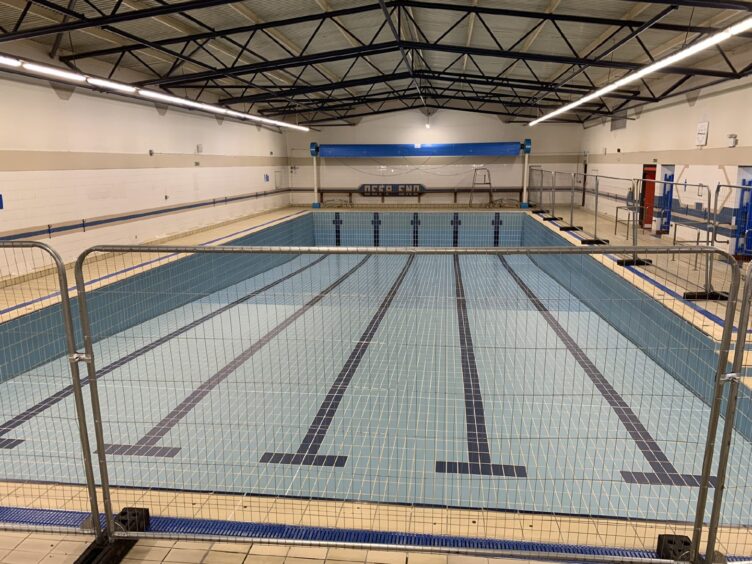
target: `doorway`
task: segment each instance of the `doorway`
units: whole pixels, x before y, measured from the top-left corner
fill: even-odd
[[[651,228],[653,219],[655,198],[655,183],[657,168],[656,164],[644,164],[642,174],[642,189],[640,195],[640,210],[639,214],[640,224],[643,228]]]

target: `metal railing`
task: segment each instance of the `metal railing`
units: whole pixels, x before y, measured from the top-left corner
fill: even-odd
[[[6,276],[0,288],[2,337],[0,345],[0,385],[3,389],[0,405],[0,463],[2,499],[0,505],[29,509],[64,509],[85,512],[79,521],[35,520],[38,527],[47,530],[79,530],[92,533],[100,540],[105,537],[99,519],[98,505],[83,396],[78,364],[82,357],[77,351],[75,327],[64,264],[58,253],[45,244],[34,241],[0,241],[0,271]],[[12,515],[10,521],[0,518],[0,526],[13,528],[15,522]],[[71,396],[73,401],[62,401]]]
[[[178,533],[193,538],[225,538],[229,529],[209,523],[253,523],[253,528],[232,529],[236,538],[264,538],[265,526],[317,527],[402,533],[400,548],[440,549],[412,544],[424,534],[495,540],[615,547],[619,551],[576,555],[577,560],[643,560],[659,533],[694,536],[692,559],[699,563],[705,533],[709,552],[719,546],[728,554],[751,554],[752,488],[740,470],[752,454],[752,397],[743,383],[744,351],[752,277],[748,273],[731,374],[728,368],[741,273],[738,264],[726,253],[707,247],[543,247],[529,248],[96,246],[83,252],[74,266],[77,295],[72,309],[61,261],[47,246],[14,242],[0,247],[37,247],[53,257],[63,321],[52,327],[64,344],[15,369],[17,381],[68,364],[72,385],[58,378],[42,389],[48,398],[13,399],[11,412],[37,402],[24,423],[31,423],[26,454],[41,466],[22,466],[32,483],[50,460],[49,442],[59,440],[60,426],[39,424],[46,417],[76,421],[79,447],[66,454],[77,459],[87,489],[91,530],[108,538],[169,534],[159,530],[135,533],[119,528],[114,513],[122,506],[147,506],[155,517],[201,519],[202,526]],[[713,257],[730,291],[721,333],[713,339],[685,321],[697,312],[661,282],[613,272],[613,256],[637,256],[666,259],[669,255]],[[456,548],[463,553],[571,558],[573,553],[532,552],[522,543],[516,548]],[[351,541],[296,529],[297,543],[370,547],[369,540]],[[85,411],[96,445],[97,473],[92,469]],[[84,353],[79,353],[71,310],[78,310]],[[105,530],[99,531],[97,488],[101,488]],[[81,385],[88,385],[91,405],[85,410]],[[4,480],[14,476],[5,453]],[[31,307],[41,311],[54,306],[42,300]],[[20,305],[40,296],[13,296]],[[79,363],[87,365],[87,378],[80,382]],[[725,406],[721,444],[715,442]]]

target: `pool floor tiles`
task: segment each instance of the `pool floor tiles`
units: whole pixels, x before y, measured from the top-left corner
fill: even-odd
[[[697,487],[669,482],[656,468],[668,461],[671,475],[693,476],[699,473],[709,408],[636,347],[525,257],[377,256],[304,256],[96,343],[95,357],[102,374],[99,389],[110,479],[113,485],[352,501],[687,522],[693,519]],[[5,433],[5,438],[25,441],[0,451],[0,464],[8,478],[82,482],[72,399],[69,395]],[[68,384],[63,360],[56,361],[0,385],[0,407],[4,421],[35,405]],[[729,525],[750,524],[750,489],[740,475],[730,502]],[[731,467],[750,459],[750,445],[738,436]]]

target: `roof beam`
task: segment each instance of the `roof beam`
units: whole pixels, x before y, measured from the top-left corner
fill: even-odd
[[[418,8],[493,15],[541,20],[562,21],[609,26],[618,26],[639,27],[643,25],[644,21],[623,20],[615,18],[606,18],[575,14],[567,14],[556,12],[547,14],[539,12],[513,9],[444,3],[440,2],[431,2],[424,0],[398,0],[400,5]],[[721,28],[663,23],[655,24],[652,29],[685,33],[715,33],[723,30]],[[752,31],[741,35],[748,38],[752,37]],[[681,2],[666,2],[674,5]],[[642,0],[628,0],[632,1],[644,1]]]
[[[220,75],[238,76],[268,71],[277,70],[348,59],[358,56],[379,54],[396,51],[399,47],[395,41],[367,46],[362,46],[334,51],[330,51],[282,59],[242,65],[220,71],[209,71],[151,80],[141,84],[146,85],[174,85],[201,80],[213,79]]]
[[[570,93],[576,95],[586,94],[590,89],[586,86],[579,86],[575,85],[564,87],[522,79],[500,79],[493,77],[434,71],[419,70],[414,73],[417,78],[440,82],[473,84],[481,86],[518,88],[520,89],[557,91],[561,93]],[[377,84],[393,81],[410,80],[411,76],[406,71],[397,73],[354,79],[337,83],[331,83],[286,89],[280,89],[279,93],[268,93],[230,98],[220,101],[225,104],[266,102],[282,98],[320,92],[326,92],[353,87]],[[632,99],[639,91],[613,91],[607,96],[620,99],[627,98]],[[637,96],[642,101],[655,101],[651,98]]]
[[[303,56],[237,66],[235,68],[189,74],[146,81],[143,85],[177,85],[200,80],[212,79],[221,76],[238,76],[260,72],[284,69],[312,64],[353,58],[359,56],[379,54],[400,50],[399,48],[475,55],[485,57],[559,63],[616,69],[631,71],[639,69],[642,65],[638,63],[551,54],[533,53],[524,53],[517,51],[478,48],[453,45],[422,43],[406,41],[397,41],[312,54]],[[670,74],[689,74],[729,79],[739,77],[736,73],[712,69],[671,66],[659,72]]]
[[[188,0],[190,1],[122,12],[111,15],[94,18],[86,18],[81,14],[79,20],[24,30],[0,35],[0,43],[23,39],[30,39],[59,33],[85,29],[93,27],[99,27],[146,18],[235,3],[243,0]],[[381,9],[378,3],[363,6],[353,7],[326,13],[319,12],[288,19],[261,23],[232,30],[232,33],[247,32],[314,21],[340,15],[352,14]],[[46,0],[32,0],[37,4],[65,15],[64,8]],[[188,36],[192,41],[207,38],[206,34],[197,34],[193,36]],[[187,37],[183,36],[169,41],[182,42],[186,41]],[[220,34],[228,34],[227,31],[214,32]],[[389,0],[388,4],[392,4],[394,0]]]
[[[752,11],[752,3],[740,0],[652,0],[623,0],[621,1],[637,2],[651,4],[666,4],[682,6],[721,9],[739,10],[746,11]]]

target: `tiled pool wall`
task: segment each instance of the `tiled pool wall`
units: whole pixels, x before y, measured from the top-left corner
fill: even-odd
[[[522,247],[522,234],[527,218],[526,214],[515,212],[492,212],[488,213],[466,212],[436,212],[316,212],[314,216],[314,239],[317,246],[393,246],[408,247],[419,246],[442,247]]]
[[[284,246],[340,246],[531,247],[564,247],[570,245],[563,238],[524,213],[514,212],[416,213],[326,212],[307,214],[226,243],[241,246],[275,245]],[[706,403],[711,400],[717,360],[717,346],[709,337],[589,256],[557,255],[533,255],[534,262],[545,272],[644,351],[662,367]],[[291,260],[295,255],[233,255],[212,254],[191,256],[135,275],[87,293],[93,335],[95,340],[107,337]],[[59,305],[54,305],[0,324],[0,381],[7,380],[65,354],[65,339]],[[752,441],[752,413],[739,413],[739,430]],[[75,297],[72,301],[77,343],[81,343],[81,332],[78,320],[78,303]],[[133,308],[135,292],[143,296],[138,308]],[[145,261],[165,255],[144,255]]]
[[[87,302],[94,341],[107,337],[190,302],[206,296],[293,259],[296,255],[279,255],[197,254],[142,272],[87,293]],[[0,381],[7,380],[66,354],[65,336],[60,305],[56,304],[0,324]],[[278,224],[231,241],[225,245],[253,246],[268,245],[313,246],[313,218],[309,214],[296,219]],[[75,297],[71,300],[77,344],[81,347],[82,341],[78,310],[78,301]],[[141,254],[143,262],[164,258],[167,254]],[[135,308],[134,294],[139,294],[141,299]]]
[[[591,256],[552,255],[532,255],[531,259],[546,273],[636,345],[678,381],[709,406],[714,392],[714,382],[718,364],[719,344],[665,306],[610,270]],[[569,242],[530,217],[523,231],[523,246],[568,246]],[[736,429],[748,440],[752,440],[752,401],[737,404]],[[607,256],[607,261],[617,258]]]

